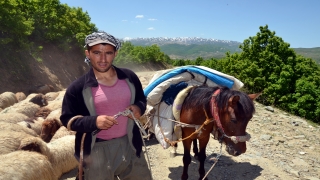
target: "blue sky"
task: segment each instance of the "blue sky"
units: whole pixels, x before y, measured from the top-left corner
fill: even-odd
[[[129,37],[133,38],[140,37],[194,37],[211,38],[223,40],[229,40],[241,42],[251,36],[255,36],[259,30],[259,26],[263,26],[268,25],[269,29],[276,32],[276,36],[281,37],[285,42],[290,43],[292,48],[297,48],[301,47],[305,48],[320,47],[320,0],[199,0],[195,1],[187,0],[60,0],[61,3],[65,3],[72,7],[81,7],[83,11],[87,11],[92,21],[99,29],[107,32],[118,38],[122,38]]]

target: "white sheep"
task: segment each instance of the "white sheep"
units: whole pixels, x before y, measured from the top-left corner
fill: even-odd
[[[61,90],[63,91],[59,91],[59,95],[56,97],[55,101],[62,101],[66,92],[66,90]]]
[[[34,136],[38,136],[38,134],[33,130],[29,128],[21,126],[21,125],[13,123],[3,122],[0,121],[0,131],[6,130],[16,132],[23,132],[30,135]]]
[[[57,109],[52,111],[51,112],[47,117],[46,119],[47,119],[51,118],[60,120],[61,112],[61,108]]]
[[[63,174],[70,171],[78,166],[78,162],[74,156],[74,148],[75,136],[73,135],[68,135],[55,140],[50,142],[51,143],[46,143],[42,140],[41,139],[36,137],[24,138],[21,142],[20,148],[18,149],[25,150],[31,150],[35,149],[40,148],[40,153],[48,157],[49,161],[50,161],[54,171],[54,175],[55,173],[59,179],[60,178],[62,174]]]
[[[65,126],[61,126],[56,132],[53,136],[51,140],[50,141],[50,142],[65,136],[70,135],[75,135],[76,133],[75,131],[71,131],[66,128]]]
[[[22,92],[17,92],[15,95],[17,99],[18,102],[20,102],[25,99],[26,99],[26,95]]]
[[[46,98],[48,101],[52,101],[56,99],[56,98],[59,94],[59,92],[49,92],[45,94]]]
[[[18,101],[14,93],[10,92],[5,92],[1,94],[0,95],[0,108],[4,109],[13,105],[18,102]]]
[[[16,123],[27,120],[30,118],[24,114],[20,113],[16,113],[10,112],[12,113],[6,113],[0,114],[0,122]]]
[[[22,139],[29,137],[36,137],[29,134],[23,132],[19,132],[7,130],[0,130],[0,154],[6,154],[18,150]]]
[[[36,152],[22,151],[17,151],[2,155],[0,155],[0,179],[3,180],[58,180],[57,175],[54,174],[53,168],[50,162],[47,157],[41,154]]]
[[[16,112],[24,114],[29,117],[33,117],[36,112],[40,109],[40,106],[31,102],[27,102],[24,100],[20,102],[15,104],[12,106],[6,108],[1,111],[0,114],[7,113],[16,113]]]
[[[37,95],[39,94],[37,93],[32,93],[30,94],[26,97],[27,98],[22,101],[27,102],[31,99]]]
[[[36,118],[30,118],[26,120],[18,122],[17,124],[30,129],[34,130],[36,133],[36,134],[40,135],[41,134],[42,124],[44,122],[44,118],[42,117],[38,117]]]
[[[52,111],[59,109],[61,109],[62,105],[62,101],[60,100],[54,100],[52,101],[48,101],[48,105],[46,107],[50,109]]]
[[[51,110],[47,107],[42,107],[33,115],[36,117],[43,117],[45,120],[47,117],[51,112]]]

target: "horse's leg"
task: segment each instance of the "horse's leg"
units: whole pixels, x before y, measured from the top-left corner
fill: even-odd
[[[203,137],[203,138],[199,140],[199,150],[200,148],[199,155],[199,163],[200,161],[199,170],[199,176],[200,174],[199,180],[202,180],[205,175],[204,162],[205,164],[206,154],[206,147],[210,137],[209,134],[207,137]]]
[[[187,139],[183,141],[184,150],[183,161],[184,166],[183,167],[183,172],[181,178],[181,180],[187,180],[188,178],[188,167],[191,162],[191,157],[190,153],[192,140],[191,139]]]
[[[170,152],[170,157],[172,157],[172,158],[176,156],[177,152],[176,153],[178,144],[176,143],[177,144],[173,144],[175,145],[171,147],[172,149]]]
[[[198,158],[199,154],[197,142],[197,139],[195,139],[191,142],[193,142],[193,147],[194,157],[196,160],[200,160]]]

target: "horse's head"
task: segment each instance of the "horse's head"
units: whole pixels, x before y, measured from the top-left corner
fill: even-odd
[[[252,117],[255,110],[253,100],[257,98],[261,93],[247,95],[247,94],[242,92],[223,88],[219,94],[217,93],[216,97],[213,98],[212,107],[218,109],[218,111],[213,111],[213,115],[215,120],[214,132],[215,138],[223,141],[226,145],[226,150],[230,155],[237,156],[241,154],[246,152],[246,141],[250,140],[250,135],[246,132],[246,128],[249,121]],[[218,112],[218,114],[214,113]]]

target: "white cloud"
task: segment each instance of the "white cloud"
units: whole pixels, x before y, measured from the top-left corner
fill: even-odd
[[[144,15],[136,15],[135,19],[136,18],[144,18]]]
[[[147,29],[149,30],[155,30],[155,28],[151,27],[149,28]]]
[[[147,20],[151,21],[156,21],[158,19],[151,18]]]

